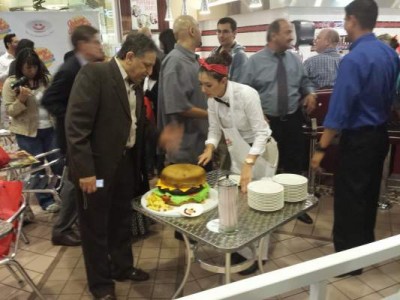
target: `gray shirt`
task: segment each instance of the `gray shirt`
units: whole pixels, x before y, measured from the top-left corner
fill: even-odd
[[[278,59],[273,51],[266,47],[250,57],[243,77],[241,77],[243,83],[249,85],[258,91],[261,99],[263,113],[271,116],[279,116],[278,109],[278,98],[277,77],[276,75],[277,71]],[[294,53],[290,51],[286,51],[283,60],[286,70],[287,76],[289,104],[288,114],[294,113],[299,107],[302,97],[314,91],[314,87],[306,74],[303,66],[298,56]]]
[[[201,108],[207,111],[207,100],[205,96],[201,91],[198,79],[198,75],[199,65],[196,54],[176,44],[174,49],[166,56],[162,63],[159,78],[158,107],[158,127],[161,129],[166,125],[172,121],[178,121],[184,125],[184,133],[182,142],[179,150],[172,155],[167,156],[167,163],[190,163],[197,164],[198,156],[203,152],[208,130],[208,119],[203,119],[185,118],[179,114],[195,107]]]

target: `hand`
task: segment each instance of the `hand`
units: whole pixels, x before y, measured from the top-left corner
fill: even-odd
[[[20,88],[19,86],[19,93],[17,98],[18,98],[21,103],[26,103],[28,97],[32,95],[32,90],[26,87],[21,86]]]
[[[247,193],[247,185],[251,182],[252,176],[252,165],[251,165],[244,163],[243,164],[240,177],[240,184],[241,190],[243,193]]]
[[[203,153],[199,156],[198,161],[198,165],[204,166],[212,159],[213,153],[213,149],[209,147],[206,147]]]
[[[303,105],[306,107],[306,111],[309,115],[316,107],[317,101],[316,103],[317,96],[314,94],[308,94],[304,99]]]
[[[79,184],[82,191],[89,194],[96,192],[97,189],[96,184],[96,176],[91,176],[93,177],[80,178],[79,180]]]
[[[184,126],[176,123],[172,123],[165,126],[159,138],[159,146],[164,149],[168,153],[176,152],[179,148],[181,143],[184,131]]]
[[[313,170],[317,172],[321,172],[321,169],[320,164],[322,160],[324,157],[325,153],[323,152],[316,151],[313,155],[310,162],[310,165]]]

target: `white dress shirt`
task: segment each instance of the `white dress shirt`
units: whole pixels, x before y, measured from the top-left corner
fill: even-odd
[[[4,82],[7,79],[9,71],[9,67],[12,61],[15,59],[14,56],[7,52],[4,53],[4,54],[0,56],[0,82]]]
[[[220,125],[224,128],[230,128],[234,125],[238,130],[243,139],[248,143],[252,145],[248,154],[255,155],[261,155],[265,150],[266,143],[272,132],[268,124],[265,120],[261,105],[260,97],[257,91],[249,86],[231,81],[228,81],[226,92],[221,98],[222,101],[229,103],[230,107],[218,102],[213,98],[208,98],[208,112],[209,126],[208,137],[205,144],[213,144],[215,148],[218,146],[222,133]]]
[[[127,94],[131,113],[132,124],[131,125],[130,134],[127,141],[126,146],[127,148],[131,148],[135,145],[136,137],[137,120],[136,115],[136,95],[132,85],[130,82],[128,75],[122,66],[118,58],[114,58],[116,61],[119,68],[125,84]]]

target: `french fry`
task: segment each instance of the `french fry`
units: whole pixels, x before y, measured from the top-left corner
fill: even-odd
[[[152,210],[162,212],[168,211],[173,209],[172,208],[171,206],[166,204],[162,199],[153,193],[152,193],[148,196],[147,201],[147,207]]]

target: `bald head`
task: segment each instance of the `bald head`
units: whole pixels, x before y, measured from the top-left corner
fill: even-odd
[[[338,43],[339,43],[339,35],[337,31],[333,29],[327,28],[325,28],[320,31],[316,38],[315,43],[316,50],[319,54],[329,48],[336,48]]]
[[[175,21],[173,25],[173,32],[178,44],[189,46],[194,49],[201,45],[201,35],[198,22],[191,16],[187,15],[183,15],[178,17]]]

